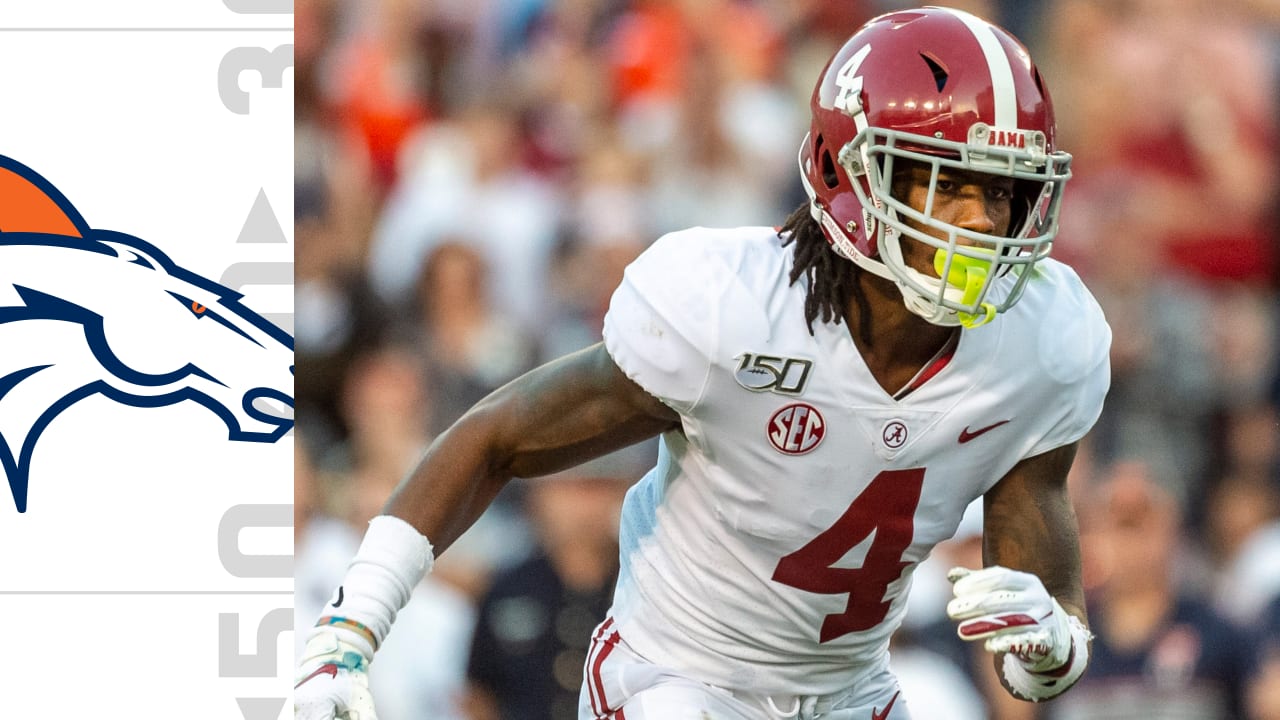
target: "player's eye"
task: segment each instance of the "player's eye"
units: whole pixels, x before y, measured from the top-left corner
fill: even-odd
[[[989,199],[1002,201],[1009,200],[1013,197],[1013,185],[1000,183],[991,185],[987,189],[987,194]]]

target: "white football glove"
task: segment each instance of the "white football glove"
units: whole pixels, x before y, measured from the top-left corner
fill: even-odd
[[[1007,685],[1020,696],[1036,702],[1054,697],[1073,685],[1083,673],[1088,663],[1090,633],[1080,620],[1066,613],[1057,600],[1050,596],[1040,579],[1036,575],[993,565],[976,571],[960,567],[954,568],[947,573],[955,596],[947,605],[948,615],[959,623],[958,636],[967,641],[983,640],[986,651],[1003,654],[1002,672]]]
[[[294,716],[296,720],[376,720],[373,700],[368,688],[367,670],[369,659],[360,649],[339,639],[335,632],[328,630],[318,630],[308,641],[298,668],[294,693]]]
[[[1038,673],[1053,671],[1068,663],[1073,645],[1070,617],[1056,600],[1050,596],[1040,579],[1036,575],[993,565],[976,571],[960,567],[948,571],[948,578],[953,584],[954,599],[947,604],[947,613],[951,619],[959,622],[958,636],[967,641],[984,640],[984,648],[991,653],[1009,653],[1016,657],[1028,671]]]

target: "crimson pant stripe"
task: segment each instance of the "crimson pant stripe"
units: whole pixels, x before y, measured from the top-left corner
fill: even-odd
[[[604,645],[594,661],[592,671],[592,680],[595,685],[602,713],[611,713],[610,704],[605,696],[605,691],[601,671],[602,665],[615,647],[620,638],[620,634],[616,631],[603,641]]]
[[[610,616],[597,630],[592,640],[592,645],[588,657],[587,663],[590,670],[587,680],[589,698],[593,712],[598,718],[603,717],[603,691],[602,684],[599,679],[599,664],[597,657],[600,652],[609,646],[601,647],[601,640],[615,621]]]
[[[595,684],[602,712],[610,712],[609,704],[606,698],[602,678],[600,671],[603,663],[614,648],[620,637],[619,633],[615,631],[604,641],[604,646],[596,658],[592,672],[592,679]]]

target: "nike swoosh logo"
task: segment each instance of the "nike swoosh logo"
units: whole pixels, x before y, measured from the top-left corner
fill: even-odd
[[[883,711],[876,711],[873,706],[872,720],[886,720],[901,691],[897,691],[886,706]]]
[[[961,638],[967,640],[977,639],[991,633],[1011,628],[1034,626],[1040,622],[1023,613],[1012,613],[988,618],[980,618],[966,621],[960,624],[958,630]]]
[[[337,598],[331,605],[335,608],[340,607],[344,599],[343,590],[343,586],[339,586],[337,590]]]
[[[327,674],[336,679],[338,669],[335,664],[330,663],[321,666],[304,678],[295,685],[295,689],[319,675],[323,674]]]
[[[958,443],[966,443],[987,432],[1005,424],[1011,421],[1009,418],[984,427],[972,431],[966,426],[961,432],[958,439]]]

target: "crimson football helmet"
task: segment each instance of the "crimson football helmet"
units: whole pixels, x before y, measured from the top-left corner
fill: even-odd
[[[1049,93],[1023,44],[1003,29],[960,10],[932,7],[884,14],[867,22],[837,51],[822,72],[811,99],[812,121],[799,155],[802,181],[811,201],[811,213],[838,254],[897,284],[909,309],[934,324],[976,327],[1012,306],[1020,296],[1036,262],[1048,255],[1057,227],[1062,190],[1069,176],[1070,155],[1056,148],[1054,117]],[[1007,237],[977,232],[930,217],[939,174],[951,168],[1014,178],[1013,216]],[[894,160],[920,163],[931,172],[925,209],[919,211],[893,195]],[[904,236],[935,247],[935,277],[907,267],[899,244]],[[907,219],[934,232],[928,234],[907,223]]]

